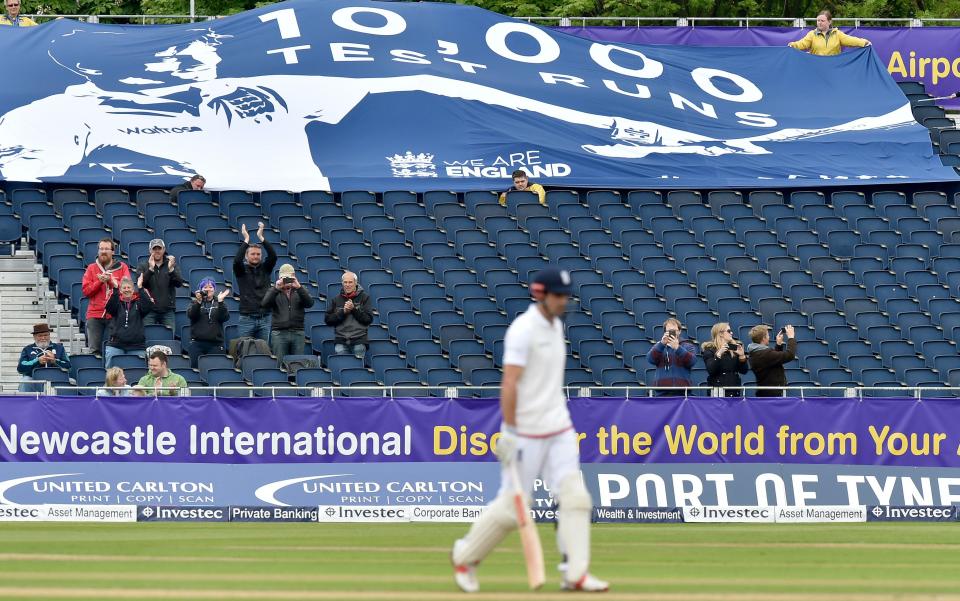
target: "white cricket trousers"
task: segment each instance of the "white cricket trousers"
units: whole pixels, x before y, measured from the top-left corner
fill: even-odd
[[[546,438],[518,437],[518,447],[517,470],[521,479],[522,490],[526,493],[532,495],[535,481],[539,475],[549,490],[555,492],[559,490],[559,485],[569,474],[580,474],[579,450],[577,432],[571,428],[563,432]],[[498,496],[512,495],[514,491],[512,470],[501,467],[501,485]]]

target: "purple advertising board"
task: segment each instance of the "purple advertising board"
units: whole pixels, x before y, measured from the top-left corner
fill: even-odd
[[[922,81],[932,96],[946,96],[960,90],[960,27],[922,27],[918,28],[862,27],[858,28],[840,27],[845,33],[868,39],[891,75],[898,81]],[[561,31],[596,41],[619,43],[706,46],[783,46],[802,37],[808,30],[789,27],[565,27],[555,28]],[[940,102],[946,106],[960,106],[960,99]]]
[[[27,403],[20,397],[0,397],[0,459],[6,462],[72,461],[204,463],[386,463],[494,461],[489,445],[499,429],[499,407],[496,400],[425,398],[238,398],[188,397],[174,399],[46,397]],[[580,440],[583,463],[702,463],[707,462],[871,465],[960,468],[960,401],[938,400],[815,398],[736,399],[722,398],[625,398],[571,398],[570,408]]]
[[[500,412],[496,399],[384,398],[176,398],[0,397],[0,506],[57,504],[150,507],[145,518],[165,513],[162,507],[333,507],[373,506],[380,507],[457,507],[465,516],[492,499],[499,487],[499,468],[489,448],[499,430]],[[802,505],[871,506],[960,506],[960,402],[954,399],[814,398],[739,399],[719,398],[574,398],[569,407],[579,435],[584,478],[598,508]],[[533,506],[547,513],[553,509],[548,488],[538,481]]]

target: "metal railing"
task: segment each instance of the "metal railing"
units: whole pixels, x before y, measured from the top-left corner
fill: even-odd
[[[91,23],[134,24],[149,25],[191,23],[199,21],[210,21],[224,17],[220,15],[153,15],[149,14],[127,15],[115,15],[105,14],[101,15],[87,14],[31,14],[25,15],[40,23],[61,19],[71,19]]]
[[[695,399],[725,397],[729,391],[734,398],[754,398],[759,391],[779,392],[779,396],[787,396],[803,398],[844,397],[855,400],[867,397],[889,396],[895,398],[940,398],[945,400],[960,397],[960,387],[935,386],[927,387],[858,387],[812,386],[765,387],[749,386],[734,388],[722,388],[703,386],[679,387],[601,386],[566,387],[565,392],[569,398],[608,396],[612,398],[642,399],[659,396],[666,392],[675,393],[664,395]],[[275,397],[306,396],[322,398],[359,396],[366,397],[400,398],[416,396],[446,398],[477,397],[494,399],[499,396],[499,386],[259,386],[216,386],[192,385],[186,388],[160,388],[166,391],[175,391],[175,396],[197,396],[265,398]],[[16,383],[28,382],[43,387],[43,392],[20,392],[11,394],[35,397],[47,395],[94,396],[100,391],[119,391],[127,394],[116,396],[155,396],[153,388],[146,389],[67,385],[38,380],[22,381]]]
[[[798,28],[812,27],[816,20],[815,17],[641,17],[594,17],[573,16],[569,17],[517,17],[528,22],[565,27],[578,25],[582,27],[601,25],[619,22],[621,27],[639,27],[655,25],[662,25],[679,27],[714,26],[732,26],[746,28],[754,26],[782,26]],[[857,28],[871,24],[883,26],[917,28],[929,23],[942,26],[951,23],[960,24],[960,19],[946,18],[937,18],[923,19],[914,17],[906,18],[856,17],[839,18],[832,19],[835,24]]]

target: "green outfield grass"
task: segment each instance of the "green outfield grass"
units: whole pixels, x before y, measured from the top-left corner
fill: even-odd
[[[465,598],[454,590],[448,558],[450,544],[466,527],[461,525],[389,524],[34,524],[8,523],[0,525],[0,599],[259,599],[432,600]],[[823,599],[848,601],[960,599],[960,574],[958,570],[960,524],[858,524],[846,525],[599,525],[594,528],[594,573],[612,582],[612,592],[601,598],[678,601]],[[580,596],[558,593],[553,527],[540,527],[547,554],[549,585],[538,593],[526,593],[522,558],[515,533],[480,568],[482,599],[574,599]]]

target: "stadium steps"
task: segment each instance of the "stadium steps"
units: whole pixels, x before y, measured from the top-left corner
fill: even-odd
[[[0,379],[2,392],[16,391],[19,378],[16,368],[21,349],[32,341],[32,324],[46,321],[54,331],[53,340],[63,342],[69,355],[82,351],[83,338],[76,320],[72,319],[70,312],[59,303],[46,277],[42,277],[42,267],[33,251],[26,250],[26,243],[12,256],[0,257],[0,338],[4,343],[0,352]]]

